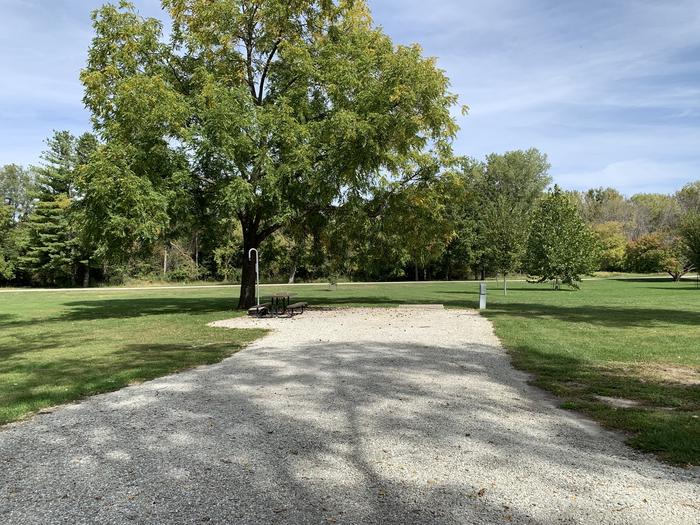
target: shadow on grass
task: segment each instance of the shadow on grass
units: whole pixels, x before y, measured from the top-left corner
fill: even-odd
[[[24,324],[24,321],[18,321],[17,315],[8,314],[0,314],[0,328],[6,327],[10,327]]]
[[[616,281],[620,282],[641,283],[673,283],[673,279],[669,276],[670,277],[661,277],[639,278],[631,278],[619,277],[609,278],[608,280]]]
[[[56,348],[75,343],[86,337],[84,331],[75,329],[77,330],[64,330],[57,333],[54,331],[46,331],[29,333],[19,330],[14,331],[7,335],[7,342],[0,345],[0,359],[7,359],[12,356],[34,351],[38,351]]]
[[[488,313],[506,314],[512,317],[554,319],[574,323],[587,323],[610,327],[643,327],[656,324],[696,326],[700,324],[700,312],[677,310],[668,310],[661,308],[632,308],[597,306],[568,306],[513,302],[514,303],[491,303]]]
[[[124,299],[114,299],[75,301],[65,303],[71,310],[57,317],[41,321],[77,321],[101,319],[119,319],[176,314],[186,314],[197,315],[220,312],[224,316],[234,314],[242,315],[241,311],[236,309],[236,300],[229,298],[126,298]],[[416,303],[416,300],[382,296],[349,297],[307,296],[300,293],[294,299],[307,301],[313,306],[354,306],[358,305],[381,306],[393,306]],[[474,300],[454,301],[455,306],[474,307]],[[443,300],[439,298],[420,300],[424,304],[444,304]]]
[[[631,367],[605,365],[595,366],[589,362],[550,352],[543,352],[529,345],[518,345],[510,348],[514,366],[533,374],[532,384],[558,396],[566,408],[579,410],[610,428],[631,433],[628,443],[642,450],[658,454],[662,458],[677,464],[700,465],[700,421],[696,418],[700,410],[700,389],[697,384],[685,384],[652,377],[646,374],[642,376]],[[639,406],[624,408],[611,406],[595,396],[626,399],[638,402]]]
[[[16,378],[14,385],[0,385],[0,423],[5,423],[38,409],[76,400],[98,393],[116,390],[134,382],[144,381],[197,366],[215,363],[238,351],[255,338],[264,334],[261,330],[233,330],[227,331],[231,338],[226,341],[186,343],[157,343],[129,344],[114,350],[76,358],[68,351],[46,362],[38,363],[31,359],[6,362],[0,366],[0,374],[9,374]],[[23,352],[55,347],[56,339],[47,336],[45,342],[41,339],[41,348],[37,348],[38,337],[33,343],[24,342]],[[0,347],[0,356],[9,357],[9,350]],[[66,343],[71,337],[67,333],[64,337]],[[21,413],[16,411],[16,407],[24,407]]]
[[[553,319],[576,323],[589,323],[612,327],[643,327],[655,324],[686,325],[692,326],[700,324],[700,312],[673,309],[596,306],[568,306],[526,302],[499,302],[501,297],[494,297],[489,303],[488,313],[505,314],[515,317]],[[201,315],[220,312],[222,316],[241,315],[235,308],[235,300],[229,297],[211,298],[170,297],[166,298],[130,298],[72,301],[65,304],[70,310],[54,318],[41,320],[41,322],[82,321],[101,319],[122,319],[175,314]],[[448,307],[473,309],[477,307],[477,293],[473,291],[451,291],[430,292],[419,298],[385,295],[336,296],[299,293],[295,298],[308,302],[313,306],[343,307],[348,306],[397,306],[405,304],[442,304]],[[22,326],[36,324],[37,320],[13,321],[10,316],[6,316],[5,326]],[[506,297],[508,301],[515,301],[517,291]],[[534,288],[526,293],[536,290],[549,291],[539,288]],[[562,292],[556,292],[559,298]]]
[[[677,291],[692,291],[698,293],[698,300],[700,300],[700,285],[683,282],[684,283],[675,283],[670,287],[660,287],[656,286],[646,287],[648,289],[670,291],[676,292]]]

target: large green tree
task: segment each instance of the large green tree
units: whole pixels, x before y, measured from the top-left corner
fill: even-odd
[[[595,188],[579,194],[581,212],[582,216],[587,223],[593,225],[603,224],[615,222],[622,223],[629,221],[632,212],[630,204],[620,192],[612,188]]]
[[[555,186],[541,202],[533,217],[532,228],[529,239],[525,265],[529,274],[536,277],[539,282],[552,281],[557,289],[562,283],[577,289],[582,275],[592,272],[595,268],[599,258],[595,235],[584,222],[572,197]]]
[[[284,225],[303,222],[307,216],[333,204],[339,206],[352,195],[368,191],[383,179],[394,183],[433,176],[451,154],[450,141],[457,129],[450,112],[457,99],[448,93],[449,81],[433,60],[423,56],[419,46],[397,46],[373,23],[365,0],[163,0],[162,5],[173,22],[169,40],[165,41],[160,21],[141,18],[127,1],[94,12],[95,34],[82,75],[86,103],[93,114],[95,127],[106,141],[84,179],[90,230],[116,251],[118,246],[129,248],[161,238],[176,225],[190,221],[193,214],[223,219],[234,217],[241,223],[244,252],[256,247]],[[244,257],[239,308],[254,303],[254,265]]]
[[[623,271],[625,263],[625,252],[627,244],[627,240],[624,233],[624,225],[619,222],[613,221],[593,224],[591,228],[597,237],[599,247],[600,259],[598,269],[605,271]]]
[[[551,181],[548,175],[549,165],[546,156],[535,149],[524,151],[513,151],[502,154],[492,154],[487,157],[483,172],[476,185],[479,201],[479,206],[476,212],[481,223],[481,242],[489,264],[496,271],[504,276],[504,294],[507,289],[506,279],[508,274],[518,269],[521,264],[526,248],[530,227],[532,213],[544,190]]]
[[[390,198],[385,211],[378,219],[382,221],[383,231],[395,239],[395,245],[407,255],[414,268],[414,277],[416,281],[420,280],[420,268],[423,272],[423,279],[427,280],[427,265],[433,262],[441,256],[454,236],[454,226],[449,220],[449,216],[446,209],[448,201],[445,191],[448,186],[442,181],[435,181],[429,184],[421,184],[410,186],[395,194]]]

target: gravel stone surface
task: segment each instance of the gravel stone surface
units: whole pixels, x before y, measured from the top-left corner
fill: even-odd
[[[225,327],[270,327],[275,331],[226,361],[102,395],[3,428],[0,432],[0,524],[153,523],[281,523],[298,524],[365,523],[672,524],[700,524],[700,473],[664,465],[623,445],[619,436],[560,409],[544,394],[526,384],[526,376],[512,368],[488,321],[473,312],[419,308],[310,311],[292,319],[236,319],[216,324]]]

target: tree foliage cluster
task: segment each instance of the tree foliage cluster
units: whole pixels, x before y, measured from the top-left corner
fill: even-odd
[[[415,45],[396,45],[374,24],[365,0],[162,0],[162,7],[172,26],[166,31],[160,19],[142,17],[130,2],[98,8],[93,14],[94,35],[81,76],[85,105],[92,113],[93,133],[75,137],[67,131],[56,132],[49,140],[40,167],[5,166],[0,173],[0,281],[11,284],[62,285],[117,283],[131,278],[184,280],[219,279],[242,283],[239,307],[248,307],[254,299],[254,265],[247,255],[252,248],[261,250],[263,280],[285,281],[346,278],[367,280],[483,278],[495,274],[505,277],[519,271],[540,279],[575,286],[581,275],[597,269],[684,272],[697,264],[700,184],[690,185],[675,196],[637,195],[627,199],[611,188],[573,194],[550,188],[547,157],[535,149],[490,155],[484,160],[454,157],[451,144],[458,130],[452,113],[457,102],[444,72]]]
[[[600,188],[577,194],[578,204],[583,217],[596,233],[601,250],[599,269],[606,271],[625,271],[641,273],[654,273],[667,272],[676,279],[698,267],[698,261],[694,253],[695,234],[693,229],[697,223],[700,212],[700,181],[688,184],[674,195],[656,194],[638,194],[628,198],[611,188]]]
[[[667,272],[677,279],[700,264],[700,211],[695,200],[683,198],[698,192],[700,184],[690,184],[673,196],[652,196],[664,202],[676,202],[676,215],[661,229],[653,225],[638,231],[620,219],[648,212],[628,210],[651,197],[616,198],[592,212],[591,195],[620,195],[612,190],[595,190],[583,193],[546,190],[550,182],[546,157],[534,149],[491,155],[482,162],[465,158],[435,177],[401,186],[389,184],[308,215],[303,221],[289,223],[261,242],[263,279],[277,283],[345,277],[353,280],[476,279],[497,275],[506,276],[519,271],[560,284],[576,285],[579,276],[597,270],[649,273]],[[26,169],[11,164],[0,169],[3,204],[0,208],[0,283],[49,286],[124,282],[129,279],[151,279],[181,281],[212,279],[240,282],[245,258],[242,225],[234,218],[206,223],[191,217],[171,234],[158,237],[148,244],[130,237],[131,250],[120,247],[114,252],[87,234],[86,203],[81,187],[86,166],[99,144],[91,134],[76,138],[67,132],[57,132],[49,141],[42,166]],[[617,208],[619,215],[610,214],[610,208]],[[144,225],[125,225],[136,230]]]

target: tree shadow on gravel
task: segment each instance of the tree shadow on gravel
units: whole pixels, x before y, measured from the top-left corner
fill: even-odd
[[[67,521],[79,517],[95,521],[250,523],[512,523],[547,524],[580,516],[576,506],[601,515],[616,510],[611,502],[598,500],[601,479],[614,485],[637,455],[586,422],[554,409],[537,391],[512,378],[519,374],[506,367],[502,350],[484,345],[456,346],[346,342],[309,344],[288,350],[255,348],[222,363],[96,398],[0,434],[0,449],[4,456],[0,492],[6,510],[37,516],[49,508],[53,517]],[[653,464],[651,476],[669,480],[681,474],[671,468]],[[591,482],[571,491],[571,476],[582,477]],[[131,345],[126,352],[144,353],[142,345]],[[44,451],[38,461],[27,449]]]

